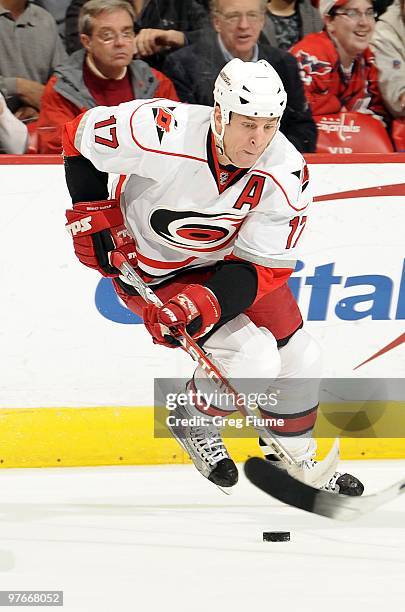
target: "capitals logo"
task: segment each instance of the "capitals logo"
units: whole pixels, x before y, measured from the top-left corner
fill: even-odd
[[[192,210],[186,211],[178,211],[165,208],[158,208],[153,211],[149,218],[150,226],[161,241],[168,246],[182,250],[200,253],[208,253],[220,250],[227,247],[234,239],[245,217],[231,213],[206,214]]]
[[[161,143],[164,135],[168,133],[173,129],[177,129],[177,121],[173,113],[174,107],[160,107],[158,108],[153,108],[152,110],[154,117],[156,127],[159,140],[159,143]]]
[[[305,85],[310,85],[312,81],[312,75],[324,75],[329,73],[332,69],[330,63],[319,60],[317,57],[309,54],[304,51],[300,51],[296,57],[299,64],[300,74],[301,78]]]

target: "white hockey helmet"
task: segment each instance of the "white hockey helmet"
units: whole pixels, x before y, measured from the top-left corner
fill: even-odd
[[[221,112],[221,134],[216,131],[213,115],[211,125],[215,135],[222,141],[224,135],[225,125],[229,123],[231,112],[252,117],[281,117],[286,107],[287,96],[282,82],[276,70],[265,60],[260,60],[256,62],[245,62],[235,57],[223,67],[216,80],[213,91],[215,104],[219,105]]]

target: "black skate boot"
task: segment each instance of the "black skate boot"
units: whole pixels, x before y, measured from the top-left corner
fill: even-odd
[[[359,496],[363,494],[364,490],[364,486],[359,479],[352,475],[347,473],[342,474],[342,473],[336,471],[327,483],[326,483],[320,488],[332,493],[350,496]],[[259,444],[266,459],[276,464],[280,460],[273,454],[264,452],[268,448],[263,440],[259,438]],[[309,470],[314,467],[317,463],[315,459],[311,458],[303,462],[304,467]]]
[[[350,474],[346,473],[342,474],[339,472],[335,472],[331,479],[321,488],[330,492],[350,496],[359,496],[363,494],[364,490],[364,486],[360,480],[354,476]],[[311,460],[315,463],[317,461]]]
[[[236,466],[230,457],[223,442],[220,432],[217,427],[213,425],[209,418],[203,415],[201,417],[191,417],[187,411],[181,406],[177,406],[172,413],[170,422],[175,422],[174,425],[168,423],[168,427],[179,443],[189,455],[198,471],[209,480],[218,486],[226,488],[234,486],[238,480],[238,471]],[[182,424],[187,422],[191,424],[193,419],[197,418],[204,421],[204,424],[198,425]]]

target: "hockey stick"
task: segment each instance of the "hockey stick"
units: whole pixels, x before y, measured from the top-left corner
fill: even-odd
[[[399,496],[405,492],[405,478],[395,483],[389,487],[371,495],[352,497],[314,488],[292,477],[285,471],[258,457],[254,457],[247,460],[244,467],[245,474],[250,482],[266,493],[284,503],[318,515],[342,521],[348,521],[356,519],[374,510]]]
[[[305,470],[282,444],[266,430],[255,427],[258,433],[267,446],[271,448],[276,455],[288,468],[291,474],[301,481],[316,486],[321,486],[330,479],[336,470],[339,457],[339,442],[336,438],[334,445],[325,459],[319,462],[310,470]],[[176,330],[175,336],[184,350],[198,363],[205,373],[217,386],[219,390],[223,390],[232,397],[238,398],[237,406],[245,417],[251,417],[254,423],[256,414],[250,408],[239,401],[240,395],[212,362],[185,329],[180,333]],[[142,279],[119,251],[113,251],[110,255],[111,264],[119,270],[129,284],[134,287],[144,300],[159,307],[164,305],[156,294]]]

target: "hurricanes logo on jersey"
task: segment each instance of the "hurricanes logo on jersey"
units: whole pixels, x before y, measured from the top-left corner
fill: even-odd
[[[300,51],[296,56],[298,61],[302,80],[307,85],[311,84],[312,80],[312,75],[323,75],[327,74],[332,71],[332,66],[327,62],[321,61],[315,56],[310,55],[304,51]]]
[[[165,242],[168,246],[174,246],[188,251],[205,252],[213,252],[226,247],[235,237],[245,217],[231,213],[207,214],[194,211],[177,211],[168,209],[158,208],[153,211],[149,218],[149,225],[159,237],[161,242]]]
[[[159,141],[161,143],[164,135],[174,128],[177,128],[177,121],[173,113],[174,107],[160,107],[158,108],[152,108],[153,113]]]

